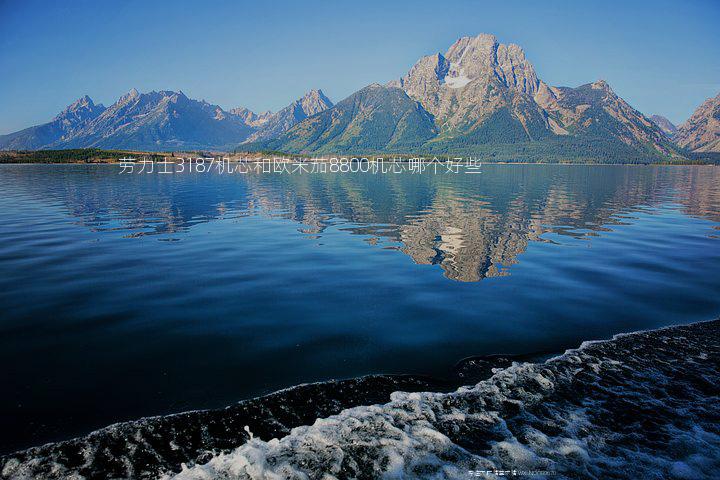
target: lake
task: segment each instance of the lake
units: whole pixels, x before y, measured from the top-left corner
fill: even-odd
[[[500,353],[547,355],[613,334],[716,318],[720,309],[720,168],[708,166],[483,165],[479,173],[332,173],[319,174],[121,173],[119,165],[0,165],[0,385],[0,453],[78,435],[118,421],[195,409],[214,408],[300,383],[378,373],[411,373],[445,377],[463,357]]]

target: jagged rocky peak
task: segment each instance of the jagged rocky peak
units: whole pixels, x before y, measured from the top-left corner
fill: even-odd
[[[592,89],[597,90],[602,90],[609,93],[614,94],[614,92],[610,86],[605,80],[601,79],[599,79],[590,85]]]
[[[521,59],[511,57],[517,57],[518,51],[523,52],[519,47],[510,49],[505,45],[500,45],[494,35],[486,34],[481,34],[475,37],[462,37],[451,46],[444,56],[450,64],[448,74],[445,81],[450,88],[461,88],[471,81],[495,73],[500,73],[499,78],[507,77],[505,70],[500,68],[500,58],[505,64],[520,63]],[[521,61],[525,61],[524,52]]]
[[[95,105],[91,98],[87,95],[84,95],[67,107],[65,111],[75,111],[82,108],[91,108]]]
[[[172,91],[162,91],[158,93],[172,103],[179,103],[192,101],[181,91],[176,92]],[[213,105],[203,99],[199,103],[209,106],[215,109],[220,108],[215,105]]]
[[[239,117],[244,121],[248,121],[253,119],[258,116],[251,110],[247,108],[243,107],[238,107],[230,110],[229,111],[230,114],[235,115]]]
[[[494,35],[481,34],[476,36],[462,37],[452,44],[445,54],[439,53],[422,57],[398,83],[409,96],[417,101],[438,120],[439,124],[454,128],[468,122],[472,123],[497,110],[515,94],[524,94],[541,97],[543,103],[551,102],[555,95],[538,77],[532,64],[528,61],[522,48],[514,44],[500,44]],[[502,92],[508,92],[510,97],[502,98]]]
[[[73,123],[94,118],[102,113],[106,109],[102,104],[96,105],[88,95],[84,95],[68,106],[53,119],[54,121],[69,122]]]
[[[110,108],[110,109],[125,105],[132,103],[136,101],[140,98],[140,94],[136,88],[132,88],[129,92],[121,96]]]
[[[140,94],[136,88],[132,88],[129,92],[124,95],[120,97],[119,102],[126,100],[134,99],[139,97],[141,95]]]
[[[319,89],[312,89],[303,96],[298,102],[306,116],[312,116],[334,106],[331,100]]]
[[[91,98],[87,95],[84,95],[65,108],[61,113],[61,115],[68,112],[72,112],[80,110],[89,108],[93,108],[95,105]]]
[[[333,102],[319,89],[312,89],[286,107],[275,113],[268,111],[258,114],[244,107],[233,108],[229,113],[238,117],[248,125],[261,129],[247,140],[254,141],[282,133],[299,121],[333,107]]]
[[[247,108],[243,107],[238,107],[230,110],[229,113],[238,117],[245,123],[250,126],[257,127],[261,126],[266,123],[273,114],[271,111],[266,111],[258,114],[251,110]]]
[[[540,86],[534,67],[526,58],[522,48],[514,44],[500,44],[494,35],[482,34],[474,37],[462,37],[451,46],[444,55],[439,53],[423,57],[414,65],[400,83],[408,92],[417,95],[422,91],[433,90],[432,85],[435,81],[447,88],[460,89],[477,80],[488,82],[494,77],[498,79],[506,86],[524,93],[535,94]]]
[[[148,111],[157,107],[168,108],[172,105],[186,104],[193,102],[211,107],[213,106],[204,101],[197,101],[189,99],[181,90],[177,92],[169,90],[152,91],[145,93],[141,93],[134,88],[122,96],[112,105],[105,111],[105,116],[121,114],[125,114],[136,109],[141,109],[134,114]]]

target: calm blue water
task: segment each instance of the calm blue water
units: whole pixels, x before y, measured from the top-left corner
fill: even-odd
[[[464,356],[496,353],[552,352],[615,333],[714,318],[720,311],[720,167],[694,167],[485,165],[481,174],[303,174],[120,174],[118,165],[0,165],[0,386],[0,452],[80,434],[116,421],[186,410],[219,406],[298,383],[373,373],[420,373],[443,376]]]

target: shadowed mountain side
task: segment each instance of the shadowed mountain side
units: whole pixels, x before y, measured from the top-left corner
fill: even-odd
[[[64,139],[71,137],[79,131],[88,123],[103,113],[106,108],[102,105],[95,105],[87,95],[74,102],[48,123],[27,128],[17,132],[6,135],[0,135],[0,149],[31,150],[40,149]]]
[[[0,149],[6,150],[97,148],[154,151],[211,150],[228,151],[252,135],[256,138],[266,138],[278,135],[308,116],[333,106],[320,90],[313,90],[275,114],[268,112],[259,115],[242,107],[226,111],[218,106],[188,98],[182,92],[162,91],[142,94],[133,89],[108,108],[95,104],[86,96],[76,101],[49,123],[0,137]]]
[[[390,151],[402,152],[416,149],[437,133],[431,117],[419,104],[408,97],[401,89],[373,84],[353,94],[330,109],[308,118],[274,140],[247,145],[248,150],[258,148],[306,153],[327,153],[353,151],[377,152]]]

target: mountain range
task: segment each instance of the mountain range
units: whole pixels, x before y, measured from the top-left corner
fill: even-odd
[[[313,90],[276,113],[256,113],[241,107],[226,111],[216,105],[188,98],[181,92],[164,91],[141,94],[134,89],[107,108],[83,96],[48,123],[0,137],[0,149],[58,149],[87,147],[160,151],[174,150],[269,151],[303,154],[371,154],[376,153],[476,155],[499,160],[559,160],[627,162],[683,159],[693,153],[720,152],[720,94],[702,104],[688,121],[678,127],[657,114],[649,118],[629,105],[603,79],[573,88],[552,86],[542,81],[519,45],[499,43],[493,35],[483,34],[458,39],[446,52],[421,57],[402,78],[383,84],[370,84],[334,105],[320,90]]]
[[[84,96],[68,107],[50,122],[0,137],[0,149],[7,150],[94,148],[157,151],[175,151],[205,149],[226,151],[236,148],[238,144],[250,138],[261,139],[277,135],[302,120],[332,106],[332,102],[319,90],[313,90],[287,107],[275,113],[268,112],[257,114],[245,108],[238,108],[228,111],[206,102],[191,99],[181,92],[165,91],[141,93],[133,89],[108,108],[95,104],[88,96]]]
[[[684,151],[655,123],[618,96],[606,82],[601,80],[574,88],[550,86],[541,80],[520,46],[500,44],[493,35],[483,34],[474,37],[464,37],[455,42],[444,54],[438,53],[420,58],[404,77],[384,85],[374,84],[357,92],[330,109],[301,122],[275,138],[246,146],[252,149],[314,154],[376,152],[479,155],[500,160],[526,159],[531,160],[644,161],[683,157]]]

